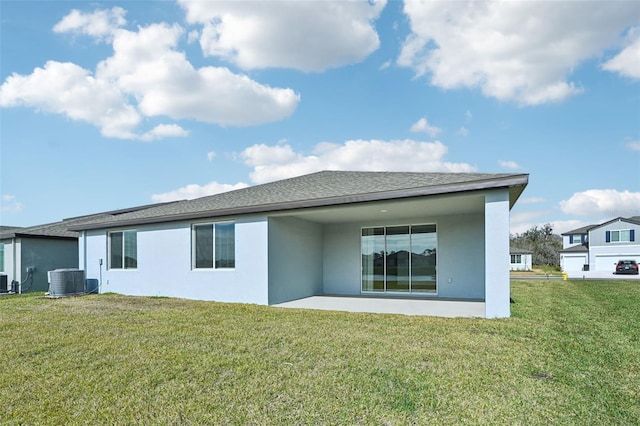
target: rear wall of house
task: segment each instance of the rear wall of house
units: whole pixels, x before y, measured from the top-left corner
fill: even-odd
[[[437,231],[437,297],[444,298],[483,299],[485,295],[484,290],[485,262],[484,213],[460,215],[393,220],[383,223],[373,223],[369,222],[329,225],[324,226],[323,265],[323,290],[325,294],[356,295],[361,294],[361,231],[362,227],[436,223]]]
[[[269,304],[274,304],[310,296],[322,294],[322,248],[323,240],[322,225],[292,217],[269,218]]]
[[[87,272],[87,277],[101,280],[99,292],[113,292],[129,295],[160,296],[178,297],[191,299],[268,304],[267,281],[267,221],[265,217],[251,217],[242,218],[235,221],[235,242],[236,250],[235,269],[193,269],[192,264],[192,238],[191,231],[193,223],[210,223],[214,221],[184,222],[147,225],[129,228],[114,229],[114,231],[133,229],[137,230],[137,269],[109,269],[108,264],[107,230],[87,231],[85,236],[81,236],[81,253],[85,246],[86,256],[82,255],[84,268]],[[229,221],[234,218],[224,218],[215,221]],[[99,264],[99,259],[103,259],[103,265]]]

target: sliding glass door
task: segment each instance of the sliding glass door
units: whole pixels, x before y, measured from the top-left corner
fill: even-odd
[[[386,263],[386,291],[393,291],[408,292],[410,289],[410,241],[409,226],[386,227],[386,247],[385,251]]]
[[[411,227],[411,290],[414,292],[436,292],[436,249],[437,237],[435,225],[418,225]]]
[[[362,292],[419,293],[436,293],[436,261],[437,237],[435,225],[404,225],[385,227],[363,228],[361,237],[362,271]]]
[[[362,230],[361,244],[362,250],[362,290],[367,292],[376,291],[385,291],[384,280],[384,273],[385,269],[384,262],[385,257],[384,254],[385,247],[384,228],[367,228]]]

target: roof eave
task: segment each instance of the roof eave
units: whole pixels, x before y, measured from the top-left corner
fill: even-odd
[[[51,239],[77,240],[78,236],[71,236],[49,235],[38,234],[20,233],[13,233],[7,234],[0,235],[0,240],[4,240],[16,238],[30,238]]]
[[[589,251],[590,250],[586,247],[582,247],[577,249],[573,249],[572,247],[566,249],[558,250],[559,253],[588,253]]]
[[[162,223],[187,220],[272,212],[341,205],[417,197],[469,192],[503,188],[508,188],[510,192],[510,209],[522,193],[528,182],[528,173],[503,177],[466,182],[382,192],[316,199],[279,203],[203,211],[116,221],[75,225],[67,228],[71,231],[77,231],[103,229],[158,223]]]

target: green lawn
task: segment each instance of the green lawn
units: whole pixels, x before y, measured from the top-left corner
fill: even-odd
[[[170,299],[99,295],[52,300],[30,295],[0,297],[0,424],[355,424],[394,425],[417,424],[553,424],[640,425],[640,282],[584,281],[520,281],[512,283],[512,318],[504,320],[452,319],[298,310]]]

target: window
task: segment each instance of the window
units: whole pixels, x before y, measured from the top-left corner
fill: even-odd
[[[203,224],[193,225],[192,237],[193,241],[192,256],[194,269],[231,269],[235,268],[235,222],[221,222],[213,224]]]
[[[635,231],[627,229],[625,230],[616,230],[606,231],[606,243],[615,242],[631,242],[635,241]]]
[[[437,237],[435,225],[404,225],[384,227],[363,228],[361,236],[362,274],[362,292],[425,292],[436,293],[436,247]]]
[[[570,244],[584,244],[586,241],[586,235],[582,234],[578,235],[570,235]]]
[[[511,263],[514,264],[518,264],[522,263],[521,260],[521,255],[519,254],[512,254],[511,257]]]
[[[109,234],[109,265],[110,269],[137,269],[137,232],[134,230],[127,231],[111,232]]]

